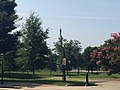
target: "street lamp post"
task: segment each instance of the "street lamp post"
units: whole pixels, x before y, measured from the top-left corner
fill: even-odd
[[[66,69],[65,71],[66,62],[66,58],[64,57],[62,61],[63,73],[63,81],[66,81],[66,71],[65,73]]]
[[[88,69],[87,73],[86,74],[86,85],[84,86],[89,86],[89,74],[90,62],[87,67]]]
[[[2,68],[1,73],[1,83],[3,86],[3,71],[4,73],[3,68],[3,54],[1,54],[1,70]]]
[[[87,79],[89,79],[88,75],[89,73],[87,71],[86,76],[86,85],[84,86],[89,86],[89,80]]]
[[[63,77],[62,75],[63,81],[66,81],[66,71],[65,73],[66,61],[65,52],[62,41],[63,39],[62,34],[62,30],[60,28],[60,41],[61,47],[62,51],[61,49],[62,61],[62,65]]]
[[[3,86],[3,75],[4,77],[3,73],[4,75],[3,66],[3,58],[4,54],[2,53],[0,53],[1,65],[1,83]],[[2,21],[0,25],[0,30],[4,29],[3,28],[2,25]]]

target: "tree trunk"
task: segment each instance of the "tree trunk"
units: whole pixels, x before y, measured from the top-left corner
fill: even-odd
[[[9,69],[9,76],[11,72]]]
[[[50,76],[52,76],[52,69],[48,70],[50,71]]]
[[[35,72],[34,63],[33,66],[33,79],[35,79]]]
[[[67,68],[67,77],[69,73],[68,69]]]
[[[78,73],[77,73],[79,76],[79,66],[78,69]]]
[[[27,75],[29,75],[29,70],[27,68]]]

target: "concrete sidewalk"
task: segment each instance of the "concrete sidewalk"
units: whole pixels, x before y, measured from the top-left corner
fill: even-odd
[[[68,87],[64,86],[60,86],[48,85],[39,85],[32,87],[29,86],[27,87],[24,86],[17,89],[18,88],[14,89],[16,88],[0,88],[0,90],[120,90],[120,80],[110,80],[106,81],[108,80],[105,80],[101,81],[95,81],[98,86],[66,86]]]
[[[51,86],[53,87],[49,86],[42,86],[38,87],[31,89],[33,88],[21,88],[24,90],[120,90],[120,81],[102,81],[104,82],[100,81],[102,82],[95,83],[99,85],[97,86],[69,86],[67,87],[63,86],[65,87],[57,86]]]

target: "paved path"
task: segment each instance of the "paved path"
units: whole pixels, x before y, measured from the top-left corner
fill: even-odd
[[[19,85],[22,87],[17,87],[17,85],[15,89],[15,87],[13,88],[0,88],[0,90],[120,90],[120,80],[110,80],[106,81],[104,80],[102,81],[95,81],[97,85],[98,83],[98,86],[66,86],[68,87],[64,86],[59,86],[45,85],[33,85],[33,83],[30,87],[29,83],[27,87],[27,85],[23,86],[25,85],[21,86],[23,84]]]

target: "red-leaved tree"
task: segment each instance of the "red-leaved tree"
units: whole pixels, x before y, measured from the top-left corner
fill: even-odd
[[[91,53],[91,57],[96,60],[96,64],[101,66],[103,68],[107,70],[108,70],[113,73],[120,72],[120,68],[119,70],[120,66],[120,33],[113,33],[112,32],[111,37],[109,40],[105,41],[106,42],[95,50],[94,49]]]

